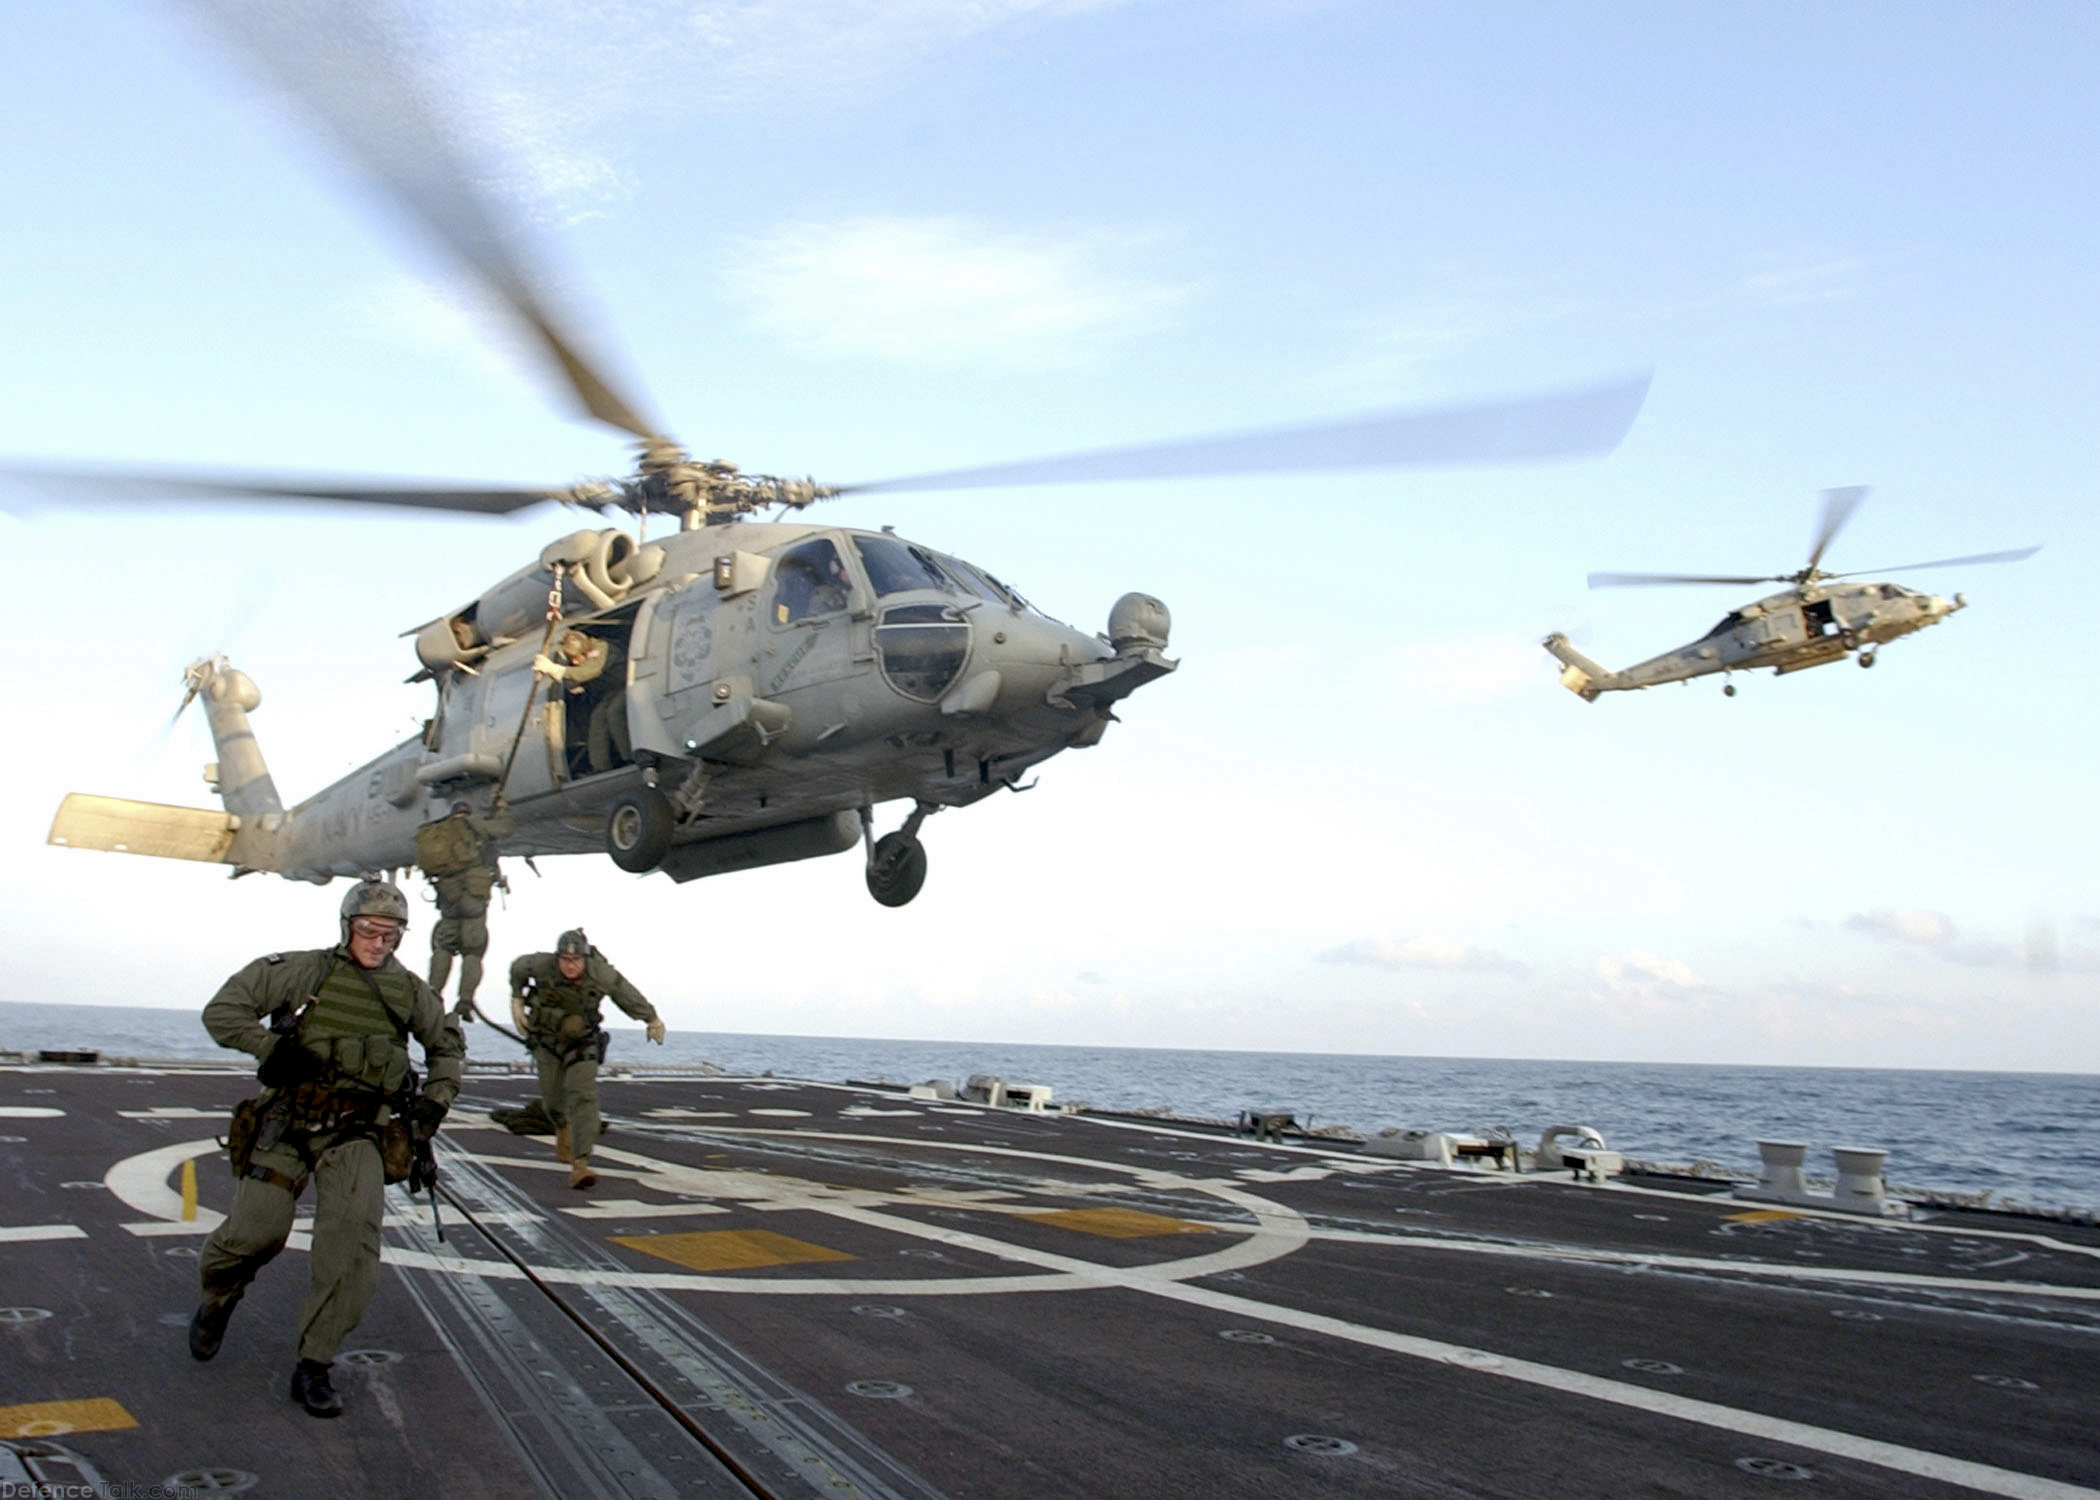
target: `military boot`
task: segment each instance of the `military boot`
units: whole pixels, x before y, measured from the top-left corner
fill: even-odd
[[[190,1322],[188,1332],[188,1346],[193,1358],[199,1361],[210,1361],[219,1350],[232,1313],[239,1297],[220,1299],[206,1297],[199,1305]]]
[[[555,1152],[558,1162],[566,1164],[572,1161],[571,1140],[568,1124],[558,1125],[555,1136]]]
[[[586,1189],[596,1184],[597,1176],[590,1166],[588,1157],[575,1157],[570,1166],[569,1185],[575,1189]]]
[[[302,1358],[295,1367],[290,1386],[290,1399],[302,1405],[309,1414],[318,1418],[332,1418],[340,1415],[343,1409],[341,1401],[332,1387],[329,1364]]]

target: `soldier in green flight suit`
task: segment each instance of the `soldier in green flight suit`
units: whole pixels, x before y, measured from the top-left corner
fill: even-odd
[[[432,990],[392,956],[407,926],[408,902],[391,883],[366,879],[352,888],[341,907],[341,941],[332,949],[272,954],[251,963],[227,980],[203,1010],[204,1026],[220,1045],[256,1055],[264,1093],[237,1114],[232,1139],[238,1179],[232,1209],[199,1253],[202,1299],[189,1326],[189,1352],[201,1361],[217,1354],[233,1309],[259,1270],[282,1251],[293,1224],[295,1202],[310,1179],[316,1190],[310,1288],[301,1313],[291,1397],[315,1417],[335,1417],[343,1409],[328,1376],[333,1355],[365,1311],[377,1286],[386,1167],[379,1140],[396,1118],[422,1140],[433,1134],[461,1085],[465,1048],[459,1025]],[[421,1043],[429,1076],[420,1093],[414,1089],[407,1038]]]
[[[432,989],[442,994],[456,954],[460,959],[460,980],[455,1013],[463,1019],[474,1019],[473,999],[484,972],[483,958],[488,944],[487,915],[491,893],[502,878],[498,869],[497,842],[515,831],[515,818],[500,808],[485,817],[474,815],[466,802],[454,802],[447,817],[426,823],[416,832],[417,863],[431,880],[440,918],[432,933],[428,981]]]
[[[645,1021],[647,1040],[662,1045],[667,1031],[652,1005],[591,945],[581,928],[562,933],[553,952],[518,956],[511,968],[513,1022],[531,1044],[537,1066],[543,1107],[557,1125],[556,1158],[570,1165],[570,1186],[583,1190],[596,1182],[588,1157],[602,1130],[596,1091],[597,1070],[604,1059],[607,1039],[600,1026],[600,1006],[607,997],[632,1018]]]

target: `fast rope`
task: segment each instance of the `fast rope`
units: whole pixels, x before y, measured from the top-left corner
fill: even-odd
[[[506,805],[508,780],[544,676],[535,670],[518,726],[506,755],[501,775],[492,800],[493,809],[499,811]],[[565,565],[558,562],[553,565],[546,612],[546,625],[538,655],[544,657],[553,643],[554,631],[561,617],[565,574]]]
[[[693,1419],[669,1392],[665,1391],[570,1304],[526,1262],[487,1229],[448,1187],[433,1183],[433,1193],[441,1193],[459,1216],[519,1271],[527,1281],[578,1328],[681,1427],[726,1468],[758,1500],[784,1500]]]

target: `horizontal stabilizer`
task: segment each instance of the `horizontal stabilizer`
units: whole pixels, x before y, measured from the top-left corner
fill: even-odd
[[[229,862],[228,854],[241,820],[230,813],[78,793],[66,795],[54,820],[47,842],[54,845],[207,862]]]

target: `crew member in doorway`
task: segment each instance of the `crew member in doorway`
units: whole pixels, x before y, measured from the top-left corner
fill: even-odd
[[[487,914],[493,889],[504,882],[498,864],[499,840],[515,832],[515,820],[507,810],[498,809],[486,817],[476,816],[466,802],[454,802],[447,817],[424,824],[415,835],[417,862],[431,881],[440,918],[432,932],[428,979],[430,987],[442,996],[455,956],[460,959],[460,979],[455,1014],[464,1020],[476,1018],[473,1001],[484,971],[483,957],[488,945]]]
[[[297,1200],[310,1180],[316,1189],[308,1292],[300,1316],[290,1397],[314,1417],[337,1417],[343,1408],[329,1377],[333,1358],[368,1306],[378,1281],[384,1184],[407,1176],[416,1142],[428,1143],[459,1090],[466,1050],[460,1028],[433,990],[393,957],[407,925],[408,901],[391,883],[369,879],[354,886],[340,907],[340,940],[333,948],[260,957],[227,980],[203,1009],[204,1026],[220,1045],[255,1055],[263,1093],[237,1108],[229,1137],[237,1183],[231,1210],[199,1253],[202,1298],[188,1329],[192,1357],[210,1361],[221,1346],[232,1312],[256,1274],[285,1248]],[[407,1044],[412,1034],[421,1045],[428,1076],[419,1092]]]
[[[625,710],[625,686],[617,672],[608,672],[624,654],[610,641],[573,628],[566,631],[551,652],[534,659],[534,671],[564,685],[568,699],[565,717],[587,713],[583,755],[577,755],[573,739],[567,741],[572,774],[606,772],[631,761],[631,741]]]
[[[518,956],[511,968],[512,1012],[515,1025],[532,1046],[544,1110],[556,1122],[556,1158],[570,1166],[570,1186],[585,1190],[597,1181],[588,1159],[602,1128],[596,1088],[598,1070],[605,1057],[609,1038],[600,1025],[601,1003],[608,998],[630,1017],[645,1022],[648,1041],[662,1045],[667,1031],[652,1005],[592,946],[581,928],[562,933],[553,952]]]

